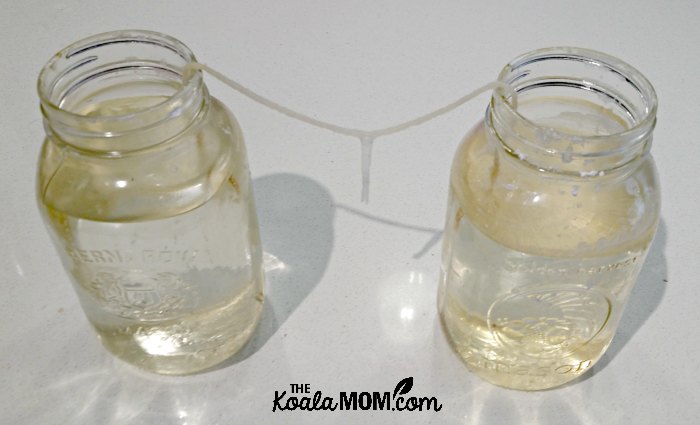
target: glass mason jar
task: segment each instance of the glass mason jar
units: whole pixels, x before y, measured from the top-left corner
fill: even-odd
[[[660,213],[660,195],[655,165],[649,152],[657,105],[656,95],[649,81],[629,65],[613,57],[595,51],[573,48],[552,48],[530,52],[510,62],[499,75],[499,81],[512,85],[518,94],[517,103],[501,90],[495,90],[483,121],[469,133],[458,148],[451,173],[448,210],[444,235],[439,307],[443,327],[453,347],[473,372],[496,385],[523,390],[538,390],[558,386],[590,370],[609,345],[656,230]]]
[[[185,66],[196,59],[190,50],[179,41],[162,34],[143,31],[121,31],[97,35],[75,43],[56,54],[39,73],[38,88],[46,135],[39,161],[37,193],[40,209],[85,313],[105,347],[117,357],[142,368],[164,374],[186,374],[206,369],[231,356],[249,340],[259,320],[263,299],[263,278],[260,240],[243,137],[236,120],[223,104],[209,95],[200,72],[184,73]]]

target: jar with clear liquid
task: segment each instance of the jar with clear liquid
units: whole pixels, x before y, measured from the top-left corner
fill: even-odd
[[[104,33],[75,43],[55,55],[41,71],[38,87],[46,135],[39,161],[37,193],[41,211],[64,266],[70,276],[82,307],[103,345],[116,356],[139,367],[162,374],[188,374],[209,368],[236,353],[250,338],[260,318],[263,299],[263,277],[260,240],[243,137],[235,118],[220,102],[209,95],[200,72],[184,72],[185,66],[196,58],[184,44],[166,35],[141,30]]]
[[[590,370],[608,348],[659,223],[660,199],[658,180],[650,150],[657,103],[653,87],[637,70],[615,58],[593,51],[571,48],[554,48],[534,51],[517,58],[505,67],[498,78],[517,90],[517,103],[502,90],[495,91],[483,120],[465,137],[455,156],[450,179],[448,208],[443,243],[442,267],[438,301],[443,328],[455,351],[475,374],[496,385],[523,390],[541,390],[561,385]]]

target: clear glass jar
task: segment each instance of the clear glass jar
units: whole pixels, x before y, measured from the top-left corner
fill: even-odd
[[[184,44],[164,34],[142,31],[121,31],[97,35],[80,41],[57,53],[40,72],[38,88],[46,135],[39,163],[37,193],[40,207],[60,257],[73,282],[83,309],[105,347],[117,357],[147,370],[165,374],[184,374],[203,370],[225,360],[242,347],[251,336],[260,317],[263,298],[263,278],[259,233],[241,128],[226,107],[209,95],[200,72],[184,73],[185,66],[196,58]]]
[[[453,346],[471,370],[488,381],[504,387],[526,390],[546,389],[566,383],[590,369],[608,348],[658,225],[660,205],[658,179],[650,152],[657,102],[653,87],[637,70],[615,58],[594,51],[572,48],[556,48],[533,51],[513,60],[499,75],[499,80],[512,85],[518,92],[517,105],[502,90],[494,93],[484,119],[465,137],[456,154],[451,172],[449,202],[444,236],[439,308],[444,329]]]

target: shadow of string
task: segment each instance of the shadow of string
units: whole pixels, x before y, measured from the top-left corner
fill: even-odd
[[[204,64],[193,62],[186,65],[183,71],[183,80],[187,81],[198,71],[205,71],[226,85],[243,95],[260,104],[289,117],[338,134],[356,138],[360,141],[361,151],[361,161],[362,183],[361,201],[366,204],[369,202],[370,171],[372,148],[375,140],[380,137],[390,135],[424,123],[450,112],[485,92],[491,90],[501,90],[500,94],[506,102],[509,98],[513,109],[517,108],[517,91],[510,85],[501,81],[494,81],[487,84],[438,109],[401,123],[387,127],[373,130],[365,130],[346,127],[320,120],[277,103],[258,94],[212,68]],[[430,244],[420,252],[428,251]]]
[[[373,215],[363,211],[341,204],[335,203],[334,208],[377,222],[394,227],[411,230],[419,232],[431,234],[430,238],[423,246],[423,247],[412,256],[414,259],[418,259],[428,252],[432,247],[438,243],[443,232],[439,229],[403,223]]]

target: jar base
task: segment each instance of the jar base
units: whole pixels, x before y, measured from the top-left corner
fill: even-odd
[[[563,385],[575,380],[591,369],[605,351],[610,343],[611,337],[600,341],[596,344],[587,344],[574,352],[554,357],[542,357],[528,356],[502,346],[490,330],[484,320],[464,315],[457,316],[449,307],[450,300],[445,300],[446,304],[440,311],[440,321],[443,332],[451,347],[472,373],[491,384],[510,389],[525,391],[536,391],[552,389]]]
[[[109,352],[121,360],[144,370],[164,375],[186,375],[205,371],[225,361],[241,350],[251,338],[261,318],[263,296],[259,292],[254,303],[247,299],[240,299],[223,307],[197,315],[186,316],[178,320],[165,323],[133,325],[117,329],[103,328],[93,325],[102,344]]]

